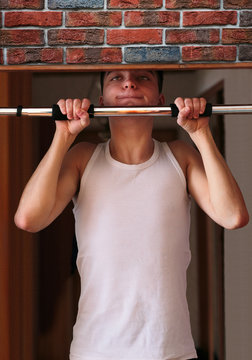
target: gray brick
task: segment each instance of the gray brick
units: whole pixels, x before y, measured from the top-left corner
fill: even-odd
[[[103,8],[104,6],[104,0],[56,0],[48,0],[48,7],[51,9],[84,9],[91,8],[89,9]]]
[[[175,46],[174,47],[168,46],[166,47],[129,47],[125,48],[124,57],[125,62],[130,63],[157,63],[178,62],[180,59],[180,52],[179,47]]]
[[[240,26],[252,26],[252,11],[242,11],[240,14]]]
[[[240,45],[239,48],[239,60],[242,61],[252,61],[252,45]]]

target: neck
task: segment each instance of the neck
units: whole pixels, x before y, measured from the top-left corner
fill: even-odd
[[[138,164],[142,163],[146,161],[152,156],[154,148],[154,144],[152,139],[152,135],[153,119],[149,118],[136,118],[132,118],[126,117],[110,120],[110,125],[111,135],[110,148],[111,156],[116,160],[128,164]]]

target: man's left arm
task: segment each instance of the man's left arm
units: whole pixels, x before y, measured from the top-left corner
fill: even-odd
[[[191,194],[202,209],[216,222],[225,228],[232,229],[238,228],[246,225],[249,220],[249,215],[240,189],[230,170],[215,144],[209,125],[209,118],[198,116],[204,112],[206,103],[205,99],[201,98],[188,99],[176,98],[175,103],[179,109],[178,124],[187,131],[193,141],[198,149],[200,154],[196,150],[192,149],[186,152],[187,160],[187,168],[186,173],[188,189]]]

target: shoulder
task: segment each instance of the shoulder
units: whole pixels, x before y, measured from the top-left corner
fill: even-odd
[[[188,166],[189,166],[199,161],[200,156],[198,152],[192,145],[180,140],[174,140],[176,141],[169,142],[168,145],[174,156],[178,162],[183,171],[187,179],[187,172]]]
[[[69,162],[78,169],[80,176],[81,177],[83,173],[88,162],[92,156],[97,146],[97,144],[85,142],[80,142],[72,147],[68,152],[66,157],[68,162]]]

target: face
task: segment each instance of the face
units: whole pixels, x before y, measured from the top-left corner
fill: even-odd
[[[115,71],[107,72],[104,77],[103,96],[100,97],[100,104],[104,106],[154,106],[163,105],[164,101],[163,95],[159,94],[157,74],[155,72],[146,70],[131,70],[127,71]]]

